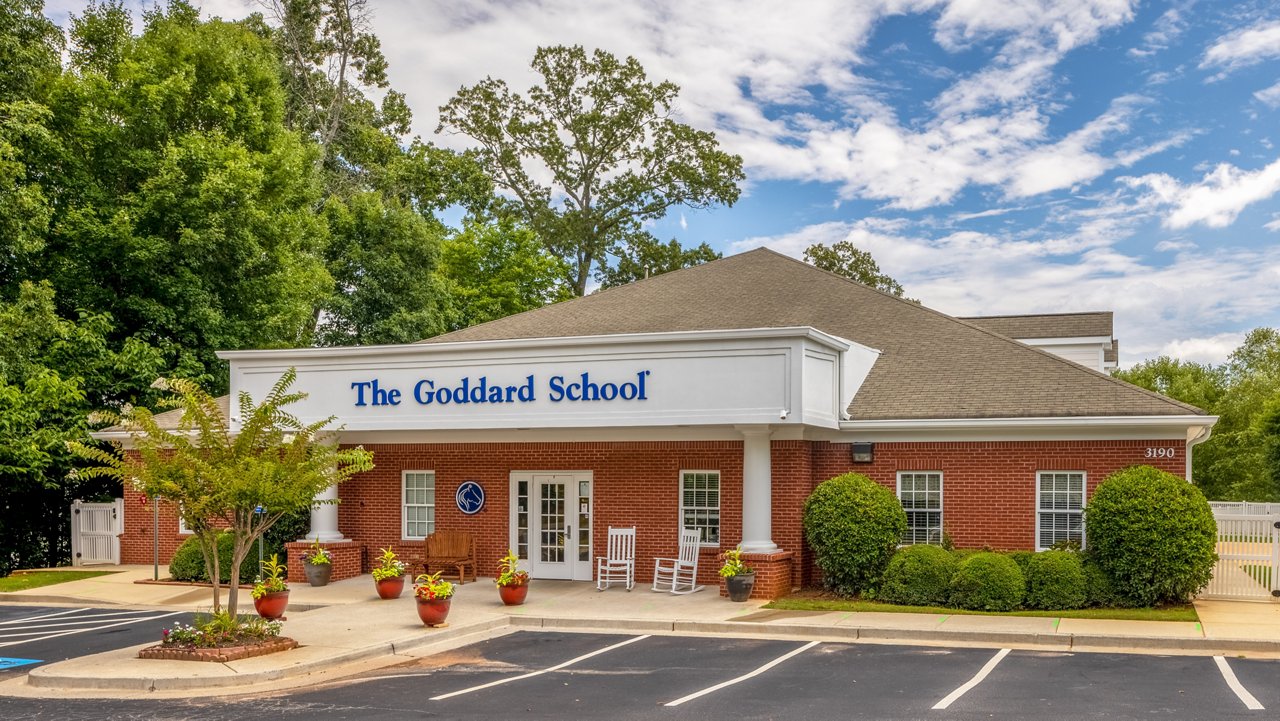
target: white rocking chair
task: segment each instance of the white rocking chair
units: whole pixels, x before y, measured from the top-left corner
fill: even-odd
[[[664,591],[679,595],[688,594],[701,590],[703,586],[697,585],[697,569],[700,541],[700,530],[687,528],[681,530],[680,537],[678,558],[656,558],[652,591]]]
[[[635,527],[625,528],[608,527],[607,557],[597,557],[597,590],[602,591],[614,583],[623,583],[628,592],[634,587],[635,551],[636,531]]]

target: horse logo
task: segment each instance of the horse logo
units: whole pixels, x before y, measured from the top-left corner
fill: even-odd
[[[459,487],[455,495],[456,504],[459,510],[466,515],[472,515],[478,512],[483,508],[485,501],[484,491],[477,481],[465,481]]]

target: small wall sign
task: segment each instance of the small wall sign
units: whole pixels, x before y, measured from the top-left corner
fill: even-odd
[[[483,509],[485,501],[485,495],[482,487],[478,482],[469,480],[462,483],[455,494],[455,498],[458,509],[466,515],[473,515]]]

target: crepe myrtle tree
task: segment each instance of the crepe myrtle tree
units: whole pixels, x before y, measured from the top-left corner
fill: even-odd
[[[77,475],[106,477],[129,483],[142,494],[162,497],[178,505],[187,528],[193,532],[204,554],[207,574],[213,585],[213,611],[221,612],[217,537],[224,529],[234,534],[227,611],[233,617],[237,614],[240,567],[255,541],[280,519],[319,503],[337,503],[314,499],[318,493],[356,473],[373,469],[372,453],[360,447],[339,448],[335,437],[340,428],[329,428],[334,416],[307,425],[284,409],[307,395],[290,389],[296,378],[295,368],[286,371],[257,406],[246,392],[239,393],[238,428],[220,410],[216,399],[191,380],[159,379],[155,387],[172,392],[157,405],[183,411],[176,429],[161,428],[151,410],[141,406],[97,413],[94,420],[120,425],[129,432],[133,453],[115,453],[74,441],[68,444],[73,453],[100,464],[77,470]]]

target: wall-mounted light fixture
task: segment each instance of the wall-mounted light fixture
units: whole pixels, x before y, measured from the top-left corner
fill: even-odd
[[[851,447],[852,461],[855,463],[870,463],[874,461],[874,444],[869,442],[854,442]]]

